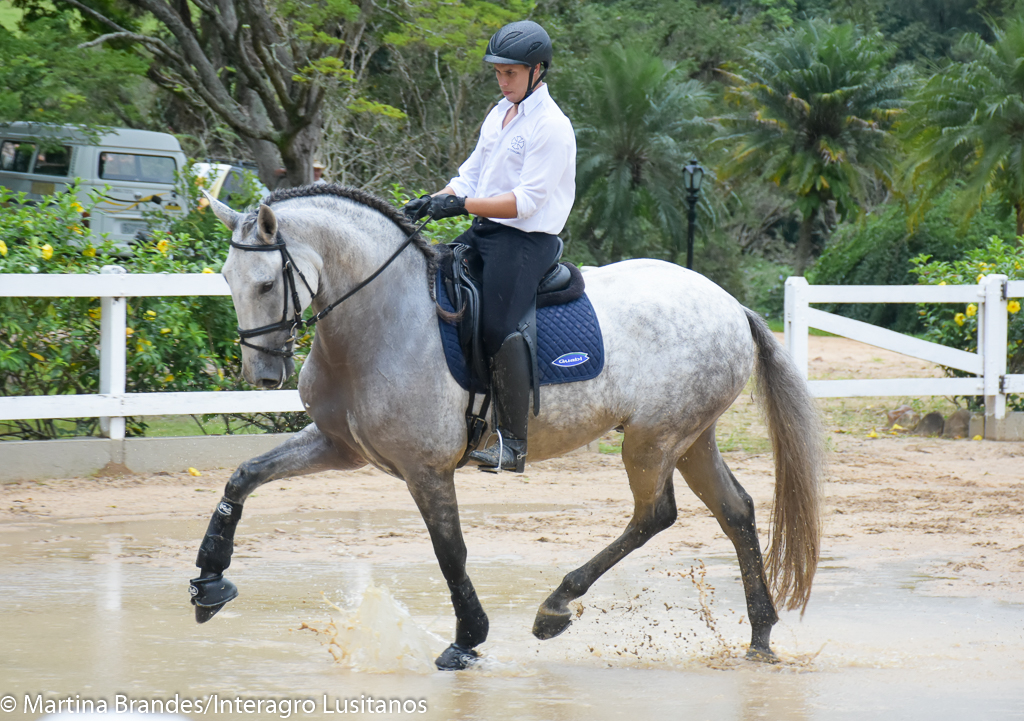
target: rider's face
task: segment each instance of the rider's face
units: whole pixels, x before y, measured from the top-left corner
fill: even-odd
[[[512,103],[519,103],[526,96],[529,80],[529,67],[525,65],[503,64],[494,64],[496,78],[503,95]],[[533,74],[535,79],[539,76],[541,68],[538,64]]]

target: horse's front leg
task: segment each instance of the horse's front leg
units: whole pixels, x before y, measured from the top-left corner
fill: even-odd
[[[240,465],[226,485],[224,496],[216,507],[199,550],[196,562],[201,574],[189,584],[197,623],[203,623],[210,619],[228,602],[239,594],[233,583],[223,577],[223,573],[230,565],[235,529],[240,519],[244,501],[258,486],[273,480],[328,470],[351,470],[365,465],[365,460],[349,449],[339,447],[319,431],[315,424],[310,425],[270,451]]]
[[[448,585],[457,621],[455,641],[434,661],[440,670],[460,670],[470,666],[479,654],[473,649],[487,639],[489,621],[478,599],[473,585],[466,572],[467,549],[462,535],[455,489],[453,471],[438,473],[428,471],[419,477],[409,480],[408,486],[426,524],[441,571]]]

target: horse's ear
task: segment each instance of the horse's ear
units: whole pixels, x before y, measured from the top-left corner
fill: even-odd
[[[275,243],[278,229],[278,222],[274,213],[268,205],[261,204],[258,212],[257,229],[257,235],[261,242],[268,245]]]
[[[216,199],[204,189],[201,189],[206,201],[215,215],[227,228],[233,232],[238,224],[241,215]],[[199,206],[202,207],[202,202]]]

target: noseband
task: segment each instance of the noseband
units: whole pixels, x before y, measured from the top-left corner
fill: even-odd
[[[312,327],[332,310],[371,282],[385,270],[412,242],[430,220],[429,216],[424,222],[409,234],[405,242],[371,275],[341,297],[327,306],[307,320],[302,319],[302,310],[297,290],[297,284],[294,276],[296,272],[313,299],[317,295],[293,260],[279,231],[273,244],[248,245],[229,241],[232,247],[245,251],[280,251],[282,259],[282,273],[285,285],[282,319],[278,322],[252,329],[237,328],[241,345],[278,357],[289,358],[295,354],[291,347],[296,339],[296,331],[305,327]],[[247,339],[280,330],[289,330],[289,336],[281,348],[270,348],[249,343]],[[293,309],[292,317],[288,318],[288,299],[290,293]]]

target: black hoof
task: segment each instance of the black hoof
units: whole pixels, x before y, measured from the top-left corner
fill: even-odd
[[[570,612],[560,613],[553,613],[546,611],[542,605],[536,616],[532,631],[533,635],[540,640],[546,640],[554,638],[560,635],[571,625],[572,616]]]
[[[189,590],[191,597],[191,602],[195,608],[195,615],[197,623],[204,623],[214,616],[224,605],[238,596],[238,591],[235,585],[220,574],[208,577],[203,577],[191,580]]]
[[[758,649],[750,646],[746,654],[746,658],[749,660],[764,663],[774,664],[779,663],[779,658],[769,649]]]
[[[208,621],[222,609],[227,604],[221,604],[216,606],[201,606],[197,605],[194,607],[195,615],[195,619],[198,624],[202,624]]]
[[[475,650],[458,645],[460,644],[453,643],[435,660],[435,664],[439,670],[447,671],[454,670],[464,670],[478,661],[479,655]]]

